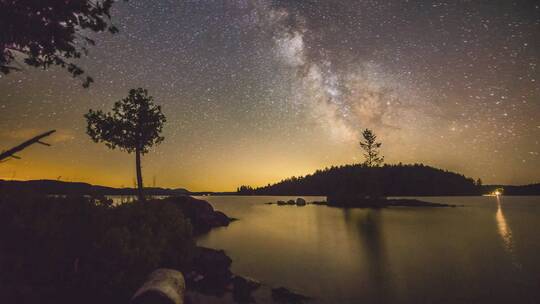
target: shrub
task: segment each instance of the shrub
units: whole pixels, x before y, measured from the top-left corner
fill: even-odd
[[[165,267],[185,270],[190,264],[195,247],[190,223],[178,208],[166,201],[136,202],[115,207],[103,204],[98,200],[82,197],[59,198],[38,196],[19,196],[0,196],[0,266],[2,270],[0,277],[0,298],[0,302],[25,303],[51,302],[62,303],[112,303],[127,302],[149,273],[159,267]]]

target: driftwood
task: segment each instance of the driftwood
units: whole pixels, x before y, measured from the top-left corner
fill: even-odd
[[[50,144],[41,141],[42,138],[49,136],[55,132],[56,132],[56,130],[53,130],[46,132],[36,136],[10,149],[6,151],[1,152],[0,155],[0,162],[1,162],[10,157],[18,159],[21,158],[17,156],[14,154],[23,150],[29,146],[33,144],[38,143],[46,146],[50,146]]]
[[[163,269],[158,269],[151,273],[144,285],[137,291],[131,300],[132,304],[184,304],[185,281],[181,272],[171,269],[161,268]]]

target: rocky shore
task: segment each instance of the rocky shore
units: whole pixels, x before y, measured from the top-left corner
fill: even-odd
[[[265,203],[268,205],[289,206],[298,206],[300,207],[308,205],[322,205],[331,207],[352,208],[377,208],[400,207],[458,207],[457,205],[436,203],[428,202],[415,199],[394,199],[380,198],[374,199],[354,197],[338,197],[328,196],[327,201],[319,201],[307,202],[302,198],[298,198],[294,200],[271,202]]]
[[[263,285],[255,279],[240,276],[232,273],[230,269],[232,262],[231,258],[226,255],[225,251],[197,246],[195,252],[191,269],[184,273],[186,288],[186,303],[198,303],[194,299],[206,296],[223,299],[217,302],[222,303],[228,303],[225,296],[232,295],[232,301],[236,303],[255,303],[253,292]],[[208,232],[214,228],[227,226],[236,219],[230,218],[222,212],[214,210],[208,202],[188,196],[180,196],[164,199],[176,205],[192,223],[194,235],[200,235]],[[302,303],[310,298],[292,291],[284,287],[271,288],[271,299],[278,303]],[[300,198],[292,203],[303,207],[307,204],[305,200]]]
[[[223,212],[217,211],[207,202],[203,200],[196,199],[190,196],[177,196],[164,199],[164,200],[172,203],[173,205],[177,206],[190,221],[193,228],[193,233],[195,236],[209,232],[212,228],[228,226],[232,222],[236,220],[225,215]]]

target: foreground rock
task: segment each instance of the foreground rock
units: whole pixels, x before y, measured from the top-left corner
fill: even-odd
[[[223,250],[217,250],[201,247],[197,247],[196,254],[193,261],[193,266],[186,278],[187,285],[189,290],[198,292],[202,294],[222,297],[227,293],[231,291],[236,302],[243,303],[249,303],[253,302],[252,293],[262,285],[259,282],[252,279],[234,275],[230,270],[232,261]]]
[[[233,297],[236,302],[243,303],[253,303],[254,301],[253,296],[252,298],[252,293],[261,286],[261,283],[253,279],[239,276],[235,276],[232,280],[233,286]]]
[[[182,273],[178,271],[170,269],[157,269],[150,274],[147,280],[141,288],[136,292],[131,301],[132,304],[156,304],[160,303],[167,304],[184,304],[185,282]]]
[[[223,250],[217,250],[201,247],[197,247],[191,272],[186,277],[188,288],[206,294],[217,296],[221,296],[229,291],[233,274],[230,270],[232,260],[227,256]]]
[[[172,197],[165,199],[180,208],[184,214],[191,222],[193,227],[193,231],[195,235],[206,233],[213,228],[227,226],[235,219],[230,218],[220,211],[215,211],[209,203],[203,200],[196,199],[190,196],[178,196],[176,197]]]
[[[293,292],[283,287],[278,287],[280,288],[276,288],[272,289],[272,299],[277,302],[282,303],[303,303],[311,298],[308,297],[294,292]]]

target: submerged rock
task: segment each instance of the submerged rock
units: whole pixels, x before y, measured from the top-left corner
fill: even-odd
[[[429,202],[413,199],[388,199],[386,203],[387,207],[457,207],[457,205],[448,204],[436,203]]]
[[[293,292],[283,287],[278,287],[280,288],[273,288],[272,291],[272,299],[277,302],[282,303],[302,303],[310,299],[309,297]]]
[[[341,194],[337,195],[331,195],[327,196],[327,204],[334,207],[355,208],[375,208],[398,207],[457,207],[454,205],[434,203],[413,199],[388,199],[384,197],[370,197],[358,194],[348,194],[346,195]]]

